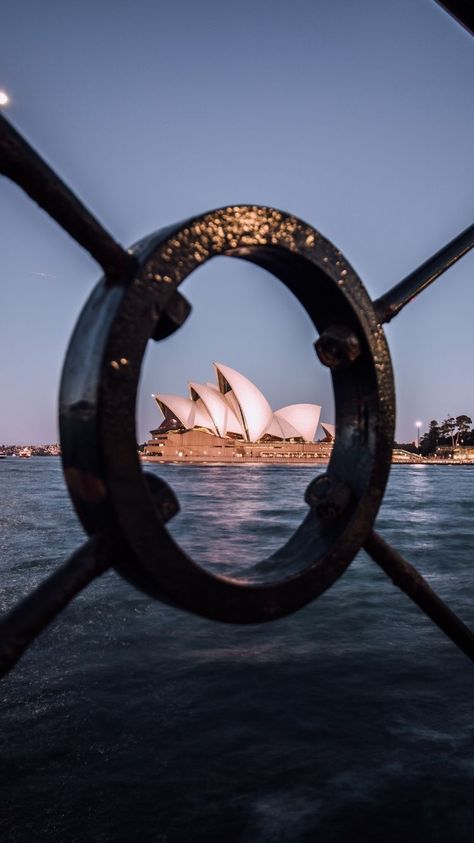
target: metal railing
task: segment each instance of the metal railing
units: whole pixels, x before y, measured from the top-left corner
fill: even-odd
[[[374,303],[345,257],[317,231],[297,218],[274,209],[257,206],[230,206],[172,225],[142,240],[130,251],[120,246],[5,118],[0,116],[0,172],[15,182],[95,258],[105,272],[78,320],[65,360],[60,391],[60,433],[64,474],[70,495],[89,539],[54,573],[0,622],[0,674],[8,672],[31,642],[80,590],[111,566],[152,597],[212,619],[234,623],[259,623],[287,615],[316,598],[336,581],[362,547],[385,572],[472,660],[474,656],[474,635],[431,589],[421,575],[374,531],[373,526],[384,492],[391,464],[395,419],[395,398],[390,356],[382,327],[474,245],[474,225],[467,229]],[[290,540],[269,558],[254,565],[244,582],[209,573],[186,555],[164,526],[180,508],[174,493],[164,481],[142,472],[137,452],[134,421],[138,378],[147,341],[163,339],[182,325],[191,309],[177,288],[192,271],[217,254],[238,257],[267,268],[291,289],[311,317],[320,335],[315,347],[321,362],[331,370],[336,408],[336,440],[326,473],[312,481],[305,494],[309,512]]]

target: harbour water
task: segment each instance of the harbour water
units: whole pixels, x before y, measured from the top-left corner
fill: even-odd
[[[153,601],[110,571],[79,596],[35,644],[0,686],[2,794],[0,809],[1,841],[118,841],[264,843],[324,841],[472,841],[474,822],[474,670],[470,661],[361,553],[333,588],[297,614],[265,626],[233,627],[194,617]],[[175,488],[183,509],[170,528],[182,544],[202,563],[235,574],[281,545],[304,515],[303,492],[315,472],[312,468],[259,466],[231,467],[161,466],[155,470]],[[414,563],[433,586],[470,626],[474,625],[474,467],[394,466],[377,526],[381,533]],[[0,461],[1,611],[6,610],[68,555],[84,537],[64,489],[58,458]]]

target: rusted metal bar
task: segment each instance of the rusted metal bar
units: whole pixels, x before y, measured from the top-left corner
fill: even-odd
[[[11,611],[0,623],[0,678],[7,674],[15,665],[32,642],[84,588],[113,565],[119,565],[125,556],[129,556],[128,550],[121,536],[110,527],[93,536],[77,549],[61,567],[54,572],[15,607]],[[164,481],[154,475],[148,474],[146,476],[154,505],[159,517],[166,523],[179,511],[179,504],[174,493]]]
[[[431,588],[415,567],[406,561],[399,552],[390,546],[376,531],[372,530],[364,544],[364,549],[402,591],[422,609],[432,620],[470,659],[474,661],[474,634]]]
[[[474,225],[471,225],[455,238],[386,293],[374,302],[374,307],[379,319],[380,323],[387,323],[400,312],[403,307],[474,247]]]
[[[474,7],[472,2],[466,2],[466,0],[436,0],[436,2],[470,33],[474,35]]]
[[[38,635],[68,604],[72,599],[96,577],[102,574],[110,565],[109,556],[106,551],[107,544],[103,535],[97,535],[81,545],[63,565],[52,574],[15,607],[0,624],[0,676],[4,676],[13,668],[27,648]]]
[[[18,185],[99,263],[110,283],[129,280],[138,269],[137,258],[120,246],[41,157],[32,148],[14,127],[0,113],[0,172]],[[184,323],[192,308],[181,293],[177,292],[163,312],[154,332],[153,339],[158,340],[166,338]]]
[[[159,341],[168,337],[184,324],[191,312],[191,305],[183,295],[177,290],[161,314],[152,336],[155,341]]]
[[[100,264],[109,280],[116,281],[129,278],[136,269],[137,263],[135,257],[118,244],[44,160],[40,157],[20,134],[4,117],[0,114],[0,172],[16,183]]]

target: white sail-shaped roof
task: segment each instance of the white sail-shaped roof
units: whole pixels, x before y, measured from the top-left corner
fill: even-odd
[[[219,435],[218,430],[217,430],[212,417],[209,413],[206,406],[203,401],[200,399],[195,402],[195,412],[194,427],[200,427],[208,429],[213,433]]]
[[[177,418],[186,429],[191,429],[194,427],[204,427],[216,434],[216,430],[213,421],[202,402],[195,402],[190,399],[181,396],[169,394],[157,394],[153,396],[163,414],[166,415],[167,408],[175,418]]]
[[[274,413],[264,395],[249,379],[230,367],[214,362],[218,385],[189,382],[190,398],[167,394],[158,394],[153,396],[165,417],[169,412],[185,429],[203,428],[221,437],[231,434],[236,434],[251,442],[257,442],[267,433],[280,439],[302,439],[306,442],[313,442],[319,422],[321,406],[313,404],[292,404],[281,408]],[[325,423],[320,423],[328,439],[335,439],[335,426]]]
[[[189,429],[193,427],[194,423],[195,410],[193,402],[189,399],[177,395],[167,394],[155,394],[153,396],[164,416],[167,409],[185,428]]]
[[[220,392],[224,395],[227,402],[241,423],[245,439],[252,442],[258,441],[271,424],[273,417],[273,412],[266,398],[256,386],[247,378],[232,368],[218,363],[214,363]]]
[[[283,418],[279,418],[274,414],[271,424],[266,430],[266,434],[272,435],[281,439],[288,439],[301,438],[301,433]]]
[[[212,388],[206,384],[201,384],[194,382],[190,382],[189,387],[191,391],[191,398],[195,401],[197,406],[202,405],[211,418],[217,433],[220,437],[225,437],[228,431],[238,433],[243,436],[244,432],[239,421],[223,396],[216,387]]]
[[[331,441],[335,439],[335,425],[323,422],[321,422],[321,426],[325,434]]]
[[[294,404],[281,408],[275,412],[274,416],[280,423],[283,429],[285,424],[298,431],[297,436],[302,437],[305,442],[313,442],[315,436],[319,421],[321,409],[321,405],[302,403],[304,404]]]
[[[238,424],[239,429],[244,439],[247,439],[248,437],[245,430],[243,426],[244,423],[239,403],[237,400],[233,391],[230,391],[225,394],[224,398],[229,408],[232,417],[236,419]]]

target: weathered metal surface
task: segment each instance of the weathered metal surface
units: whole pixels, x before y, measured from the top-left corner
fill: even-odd
[[[403,308],[442,274],[474,247],[474,225],[471,225],[450,242],[397,284],[390,290],[374,302],[374,307],[381,323],[387,323],[399,313]]]
[[[18,185],[89,253],[102,267],[106,275],[112,280],[125,280],[135,271],[135,259],[119,245],[48,165],[6,119],[0,113],[0,172]]]
[[[254,206],[230,206],[190,220],[147,238],[134,252],[141,269],[127,287],[111,288],[103,280],[93,293],[78,322],[65,360],[60,397],[60,432],[66,480],[82,523],[91,534],[113,520],[135,554],[135,566],[120,565],[121,572],[135,583],[138,570],[141,584],[150,594],[164,595],[177,605],[207,617],[229,622],[255,623],[280,617],[301,607],[328,588],[348,566],[372,526],[380,504],[390,468],[395,412],[391,365],[384,334],[375,317],[370,299],[352,268],[338,250],[309,225],[280,211]],[[263,266],[285,283],[302,303],[321,335],[336,321],[354,334],[361,353],[348,366],[332,371],[336,408],[336,440],[327,474],[351,488],[350,504],[331,525],[313,509],[284,547],[246,572],[246,582],[212,574],[187,556],[155,516],[137,456],[134,419],[137,386],[143,355],[157,318],[177,288],[194,269],[216,255],[238,256]],[[84,351],[94,336],[95,356],[84,365]]]
[[[350,504],[351,494],[351,487],[346,483],[328,475],[328,473],[317,477],[310,483],[305,493],[305,501],[317,514],[322,520],[331,520],[340,517]]]
[[[364,543],[364,549],[391,579],[393,583],[421,608],[424,613],[474,662],[474,635],[469,629],[431,588],[414,566],[407,562],[396,549],[392,548],[376,531],[372,530]]]
[[[331,369],[341,368],[350,365],[359,357],[361,352],[360,343],[355,333],[350,329],[343,325],[333,325],[326,329],[315,343],[315,348],[321,363]]]
[[[79,244],[97,261],[104,271],[108,283],[126,283],[138,268],[132,252],[121,247],[67,186],[8,121],[0,113],[0,173],[9,178],[19,186],[45,211]],[[170,314],[164,314],[156,339],[161,339],[170,334],[182,324],[189,313],[191,307],[179,293],[176,298],[170,302]]]
[[[68,604],[81,591],[94,579],[104,573],[114,563],[119,564],[121,560],[130,556],[130,551],[124,543],[122,535],[108,527],[95,534],[76,550],[66,562],[45,580],[0,621],[0,677],[9,672],[30,644],[37,636]],[[165,522],[179,512],[179,504],[173,492],[164,481],[151,474],[145,474],[157,515]]]
[[[338,250],[311,226],[278,210],[255,206],[228,206],[151,234],[129,251],[121,248],[7,121],[0,117],[0,171],[21,186],[101,264],[106,274],[92,294],[79,319],[68,349],[61,382],[60,423],[64,473],[77,513],[91,538],[52,576],[8,615],[0,626],[0,670],[8,671],[31,641],[80,589],[111,565],[136,586],[163,601],[213,619],[237,623],[265,622],[297,610],[332,585],[363,546],[384,571],[473,659],[473,636],[413,568],[372,530],[389,474],[395,417],[395,400],[390,358],[382,326],[472,246],[472,227],[373,304],[353,269]],[[326,475],[311,482],[305,497],[310,511],[291,539],[271,557],[255,564],[245,581],[214,575],[187,556],[164,527],[179,507],[173,492],[163,481],[142,474],[135,439],[135,402],[140,369],[148,340],[164,338],[182,325],[191,309],[177,288],[197,266],[217,255],[242,258],[264,267],[286,284],[303,305],[320,335],[316,347],[322,362],[331,369],[336,408],[336,440]]]

